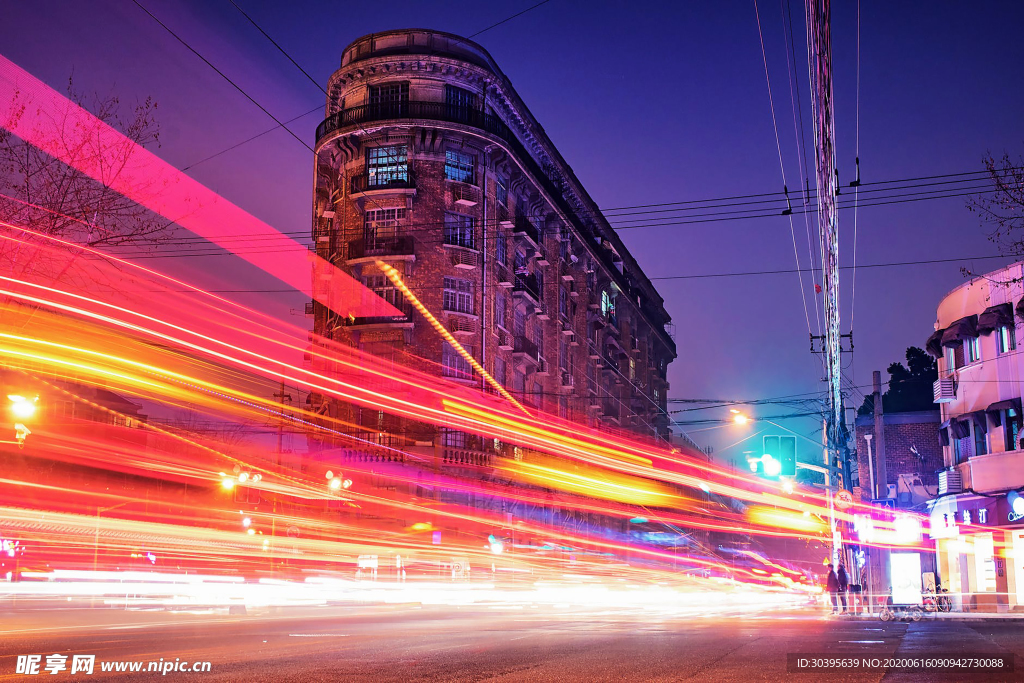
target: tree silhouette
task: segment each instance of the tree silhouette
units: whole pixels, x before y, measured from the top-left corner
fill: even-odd
[[[936,361],[921,348],[912,346],[906,349],[906,366],[898,362],[892,363],[887,369],[889,375],[888,388],[883,395],[883,411],[889,413],[934,410],[933,384],[938,378]],[[873,395],[867,395],[858,411],[858,415],[871,415],[874,411]]]

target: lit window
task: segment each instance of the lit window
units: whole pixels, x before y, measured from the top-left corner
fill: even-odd
[[[445,277],[443,293],[443,310],[469,314],[474,314],[474,289],[472,281],[457,278]]]
[[[454,181],[473,184],[474,180],[475,160],[474,156],[450,149],[447,149],[445,157],[445,175],[446,179]]]
[[[367,182],[369,187],[381,187],[393,184],[408,182],[408,164],[407,147],[403,145],[375,147],[367,150]]]
[[[406,209],[378,209],[365,211],[364,220],[364,227],[363,236],[366,243],[366,249],[370,251],[387,246],[388,241],[396,237],[399,225],[406,218]]]
[[[953,346],[946,346],[944,349],[944,354],[946,371],[950,372],[956,369],[956,348]]]
[[[467,215],[449,212],[445,212],[444,234],[443,236],[445,244],[469,248],[475,248],[475,222],[473,217]]]
[[[980,349],[980,338],[976,337],[972,337],[965,340],[964,344],[965,362],[969,364],[981,360]]]
[[[1015,336],[1015,326],[1004,326],[997,328],[997,339],[998,353],[1003,354],[1016,349]]]
[[[473,370],[467,359],[464,358],[452,345],[445,341],[442,347],[442,357],[443,375],[447,377],[453,377],[463,379],[472,379],[473,375]],[[467,352],[471,351],[466,347]]]

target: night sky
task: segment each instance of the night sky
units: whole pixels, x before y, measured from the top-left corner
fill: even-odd
[[[491,53],[599,205],[606,208],[782,191],[781,175],[753,2],[653,3],[553,0],[475,38]],[[863,183],[978,170],[984,154],[1024,153],[1023,3],[864,2],[861,11],[860,157]],[[128,104],[150,95],[157,101],[163,141],[156,153],[181,169],[275,124],[131,2],[107,0],[87,3],[40,0],[4,3],[3,54],[59,90],[73,71],[81,90],[117,93]],[[808,352],[808,332],[796,274],[655,281],[675,322],[679,356],[670,370],[671,398],[749,399],[821,391],[821,361]],[[966,260],[998,253],[962,197],[865,208],[857,214],[859,264],[965,257],[963,262],[858,270],[854,326],[857,353],[845,359],[850,382],[860,386],[930,334],[939,298],[965,280],[960,267],[986,273],[1009,259]],[[533,2],[238,2],[322,85],[339,65],[342,48],[365,33],[420,26],[468,36],[530,6]],[[325,98],[228,1],[182,2],[143,0],[143,4],[283,121],[321,107],[290,127],[311,145]],[[788,220],[782,216],[623,230],[623,240],[651,278],[795,268]],[[280,129],[189,170],[195,178],[284,232],[309,228],[312,176],[309,151]],[[857,3],[836,2],[832,27],[839,172],[842,186],[853,180],[856,124]],[[758,4],[787,179],[791,188],[802,187],[780,4],[764,1]],[[280,288],[280,284],[217,256],[148,263],[224,288],[224,271],[238,288]],[[811,138],[802,4],[793,2],[797,64],[806,140]],[[285,316],[302,305],[302,295],[268,294],[239,297]],[[743,437],[739,427],[692,430],[698,442],[721,448]],[[854,213],[840,214],[842,264],[853,263]],[[841,275],[843,332],[850,331],[851,270]],[[804,215],[793,220],[802,266],[809,266]],[[808,273],[804,288],[810,305],[821,306]],[[806,419],[789,425],[811,435],[816,423]],[[786,414],[786,406],[764,406],[753,414]],[[681,416],[724,417],[724,408]]]

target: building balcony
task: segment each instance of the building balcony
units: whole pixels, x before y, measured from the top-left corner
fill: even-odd
[[[403,193],[415,192],[415,175],[407,169],[401,172],[379,173],[372,176],[365,172],[352,177],[351,185],[353,194],[369,194],[377,192],[390,192],[399,191]]]
[[[541,361],[538,347],[535,342],[522,335],[515,335],[513,342],[513,356],[518,360],[529,362],[535,366],[539,366]]]
[[[1024,487],[1024,450],[1014,450],[973,456],[957,466],[962,476],[963,488],[984,495],[1006,492]]]
[[[529,301],[538,307],[541,302],[539,287],[535,274],[527,274],[525,275],[516,275],[513,287],[513,295],[521,297]]]
[[[414,240],[412,236],[399,236],[397,237],[382,237],[364,238],[350,241],[348,245],[348,256],[347,261],[349,265],[366,262],[371,262],[379,259],[415,261]]]
[[[541,238],[538,230],[528,218],[516,215],[514,221],[513,235],[523,239],[531,245],[536,250],[541,249]]]
[[[404,314],[396,316],[383,316],[361,317],[342,318],[339,323],[345,327],[366,331],[372,329],[412,328],[413,324],[411,303],[404,302],[389,302]]]
[[[449,447],[445,446],[442,451],[442,461],[443,465],[458,467],[488,467],[492,466],[494,456],[494,452],[476,450],[463,448]]]

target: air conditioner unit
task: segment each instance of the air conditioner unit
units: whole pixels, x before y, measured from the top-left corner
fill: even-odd
[[[933,394],[935,403],[946,403],[956,401],[956,382],[954,376],[950,376],[945,378],[940,378],[933,383]]]
[[[579,346],[579,342],[575,333],[571,333],[573,334],[568,335],[568,342],[570,346]]]
[[[574,334],[574,331],[570,322],[564,321],[562,324],[562,328],[561,333],[564,335],[569,336]]]
[[[954,493],[961,493],[963,490],[962,477],[959,471],[955,469],[942,470],[938,473],[939,495]]]
[[[474,206],[478,203],[475,191],[469,187],[463,186],[459,186],[453,189],[453,199],[455,204],[465,207],[470,207]]]
[[[513,350],[514,347],[512,337],[508,332],[498,329],[498,348],[502,350],[509,351]]]
[[[454,316],[449,319],[449,331],[454,334],[475,334],[476,330],[476,321],[468,318]]]
[[[452,263],[456,269],[473,269],[477,267],[479,262],[478,254],[476,252],[457,249],[451,253]]]
[[[568,372],[563,372],[561,375],[561,386],[568,388],[574,386],[574,378],[572,374]]]

